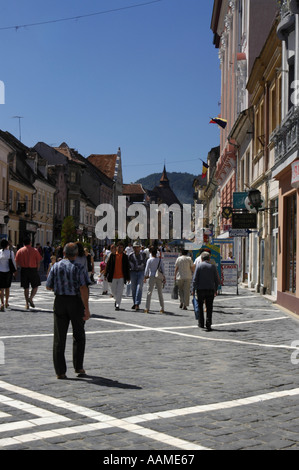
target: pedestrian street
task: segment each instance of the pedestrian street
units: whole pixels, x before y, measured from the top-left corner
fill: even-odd
[[[146,288],[143,293],[143,301],[139,312],[133,311],[131,298],[124,295],[119,312],[114,310],[114,299],[108,295],[102,296],[100,286],[93,284],[90,289],[90,309],[92,317],[86,324],[85,377],[77,377],[72,368],[72,341],[70,328],[66,352],[68,368],[66,380],[56,380],[52,362],[53,318],[53,293],[46,290],[43,281],[34,300],[35,308],[26,311],[23,290],[16,281],[12,283],[9,309],[1,313],[1,330],[0,337],[3,353],[0,369],[0,448],[8,450],[26,449],[35,450],[96,450],[127,451],[131,450],[196,452],[204,450],[285,449],[298,450],[299,396],[298,358],[299,354],[299,322],[294,316],[278,308],[267,299],[246,289],[239,289],[239,296],[228,287],[214,300],[213,331],[209,332],[198,328],[192,307],[185,311],[179,308],[179,301],[171,299],[170,294],[164,294],[166,314],[160,314],[157,293],[153,294],[150,313],[144,314]]]

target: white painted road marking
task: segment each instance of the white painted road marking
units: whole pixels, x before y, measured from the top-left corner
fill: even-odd
[[[286,397],[293,397],[299,395],[299,388],[263,394],[222,402],[157,412],[150,413],[119,419],[82,406],[73,404],[68,402],[4,382],[0,380],[0,388],[41,402],[53,406],[87,417],[96,421],[96,423],[64,428],[59,428],[46,431],[40,431],[7,438],[0,439],[0,447],[7,447],[37,440],[51,438],[63,435],[92,432],[103,430],[113,427],[119,428],[125,431],[145,436],[151,439],[178,449],[187,450],[211,450],[205,447],[155,431],[147,427],[139,426],[138,423],[148,423],[153,420],[176,418],[194,414],[205,413],[229,409],[238,407],[264,403],[269,400],[282,399]],[[37,407],[33,405],[29,405],[16,400],[2,396],[2,401],[7,403],[11,400],[11,406],[21,407],[31,413],[30,409],[34,409],[34,414],[54,417],[59,421],[70,421],[70,419]],[[21,429],[24,422],[10,423],[10,431]],[[30,420],[34,423],[37,420]],[[11,427],[14,423],[15,428]]]

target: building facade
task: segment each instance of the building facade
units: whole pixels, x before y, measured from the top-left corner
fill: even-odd
[[[252,108],[252,120],[253,124],[252,141],[252,159],[250,167],[249,184],[250,188],[260,191],[263,202],[263,210],[258,212],[257,221],[257,230],[249,236],[248,251],[249,255],[248,272],[248,286],[253,287],[259,292],[275,296],[277,295],[277,244],[278,240],[277,219],[278,196],[279,190],[277,181],[272,176],[272,168],[274,164],[274,149],[270,139],[271,134],[279,127],[281,120],[281,92],[282,74],[281,70],[282,56],[281,52],[282,48],[281,42],[276,34],[279,18],[276,18],[273,24],[269,35],[261,52],[255,61],[247,84]],[[244,169],[240,168],[241,177]]]
[[[255,164],[261,159],[261,153],[259,159],[254,161],[254,150],[255,112],[252,103],[251,91],[247,85],[257,58],[262,50],[277,14],[278,8],[276,0],[215,0],[213,10],[211,26],[214,36],[214,44],[219,53],[221,80],[221,117],[227,121],[226,127],[220,130],[220,154],[215,173],[215,178],[219,186],[219,198],[218,215],[220,232],[217,239],[222,239],[222,254],[233,246],[234,256],[239,268],[239,273],[241,280],[251,287],[258,288],[260,275],[259,267],[261,260],[259,255],[258,238],[252,237],[257,246],[252,246],[249,236],[229,238],[235,225],[235,213],[246,211],[246,206],[236,204],[236,195],[248,192],[253,181],[258,185],[258,173],[262,168]],[[259,259],[253,262],[252,254]],[[258,233],[258,224],[254,229]],[[261,89],[259,93],[264,94]]]
[[[233,193],[238,191],[237,170],[237,160],[240,156],[238,150],[239,146],[231,137],[231,131],[237,120],[239,115],[249,107],[249,97],[246,85],[255,59],[259,54],[267,36],[276,14],[277,6],[275,0],[214,0],[211,28],[214,34],[214,45],[219,51],[219,55],[221,74],[221,117],[227,121],[227,127],[220,131],[220,155],[217,165],[215,177],[219,184],[220,198],[219,218],[221,219],[221,233],[225,233],[224,228],[232,224],[231,218],[225,219],[222,215],[222,207],[233,207]]]
[[[278,304],[298,314],[299,310],[299,279],[296,273],[297,254],[299,247],[298,225],[299,205],[298,177],[299,171],[299,0],[282,0],[281,5],[281,19],[277,29],[278,36],[282,42],[282,77],[281,124],[272,134],[271,138],[274,148],[274,163],[272,174],[279,184],[278,213],[278,236],[277,299]]]
[[[8,234],[7,227],[9,219],[9,210],[8,195],[9,173],[9,155],[13,150],[4,140],[0,138],[0,179],[1,183],[0,188],[0,238],[7,238]]]

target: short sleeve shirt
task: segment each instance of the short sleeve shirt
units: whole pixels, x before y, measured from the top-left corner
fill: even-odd
[[[15,259],[17,264],[23,268],[37,268],[42,259],[42,257],[37,249],[33,248],[33,247],[29,245],[21,248],[17,251]]]
[[[83,266],[75,261],[71,261],[67,259],[63,259],[53,265],[47,278],[46,287],[54,290],[55,295],[67,295],[74,296],[80,294],[80,287],[84,285],[89,285],[90,281],[87,273]]]
[[[193,274],[191,268],[193,267],[193,263],[191,258],[187,256],[181,256],[177,258],[175,266],[178,268],[177,277],[178,281],[180,279],[192,279]]]

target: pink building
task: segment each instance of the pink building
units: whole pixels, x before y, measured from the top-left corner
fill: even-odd
[[[215,176],[219,184],[220,200],[220,218],[224,206],[233,207],[233,192],[238,191],[237,168],[237,163],[239,147],[234,140],[229,137],[232,129],[241,113],[248,109],[250,100],[246,86],[254,61],[261,51],[269,32],[277,11],[277,0],[214,0],[211,28],[214,34],[214,43],[219,52],[221,75],[221,117],[227,120],[227,127],[220,130],[220,157],[218,161]],[[223,217],[221,222],[222,236],[225,228],[231,225],[231,220]]]

